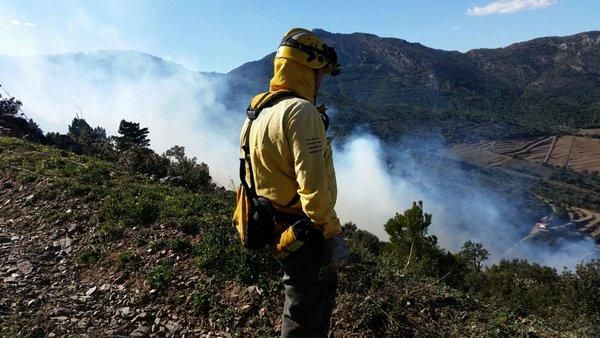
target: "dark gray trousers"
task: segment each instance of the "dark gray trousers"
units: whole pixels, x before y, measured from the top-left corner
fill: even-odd
[[[337,285],[337,273],[325,267],[329,262],[327,246],[327,240],[319,243],[306,244],[285,259],[282,263],[284,273],[283,280],[285,291],[285,299],[282,323],[281,337],[327,337],[330,325],[330,320],[335,301],[335,296]]]

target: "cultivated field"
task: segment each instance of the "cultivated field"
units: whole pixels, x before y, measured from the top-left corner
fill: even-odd
[[[584,232],[589,234],[597,239],[600,239],[600,213],[596,213],[589,210],[578,208],[569,208],[568,213],[569,217],[574,224],[578,227],[579,231]]]
[[[454,145],[450,148],[458,157],[465,161],[476,165],[485,167],[502,165],[508,167],[513,166],[516,162],[510,160],[520,160],[545,165],[556,168],[568,168],[580,173],[589,174],[600,171],[600,138],[596,137],[586,136],[562,135],[525,140],[524,139],[504,141],[482,141],[470,143],[463,143]]]

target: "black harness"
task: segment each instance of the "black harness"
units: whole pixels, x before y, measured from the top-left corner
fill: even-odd
[[[280,100],[280,99],[294,97],[303,98],[293,91],[280,91],[273,94],[266,92],[259,100],[257,108],[253,109],[249,106],[246,113],[249,120],[244,136],[242,146],[243,154],[240,158],[240,163],[239,174],[241,183],[251,200],[257,200],[259,197],[256,191],[252,165],[250,155],[249,141],[250,137],[250,131],[253,121],[258,118],[259,114],[263,109],[271,106]],[[324,105],[318,108],[326,130],[328,129],[329,123],[329,118],[325,111]],[[297,203],[300,199],[300,195],[296,193],[294,197],[284,206],[289,208]],[[246,179],[246,164],[247,164],[250,180],[249,185]],[[280,215],[277,217],[285,217],[284,215]]]

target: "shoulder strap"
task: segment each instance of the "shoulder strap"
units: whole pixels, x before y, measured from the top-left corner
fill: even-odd
[[[256,192],[253,171],[250,156],[249,139],[252,122],[257,118],[262,110],[263,109],[270,106],[278,99],[289,97],[302,97],[293,91],[289,90],[279,90],[281,91],[270,92],[266,92],[259,98],[257,103],[252,106],[252,103],[248,106],[247,111],[248,122],[244,131],[242,139],[239,175],[242,185],[249,195],[252,200],[258,197]],[[290,201],[286,205],[286,207],[290,207],[296,204],[300,199],[300,195],[296,193]],[[246,164],[247,162],[250,179],[250,185],[246,180]],[[325,109],[318,109],[323,117]],[[326,122],[324,118],[324,122],[327,130],[328,122],[328,117]]]
[[[251,118],[246,125],[245,129],[243,133],[240,158],[240,163],[239,174],[241,183],[247,193],[252,200],[258,197],[255,188],[252,169],[250,158],[249,141],[249,137],[251,126],[253,121]],[[250,186],[246,180],[246,163],[248,163],[249,174],[250,174],[251,185]]]
[[[294,97],[303,98],[293,91],[289,90],[279,90],[277,91],[269,91],[264,93],[254,105],[250,104],[247,109],[247,115],[250,120],[255,120],[263,109],[270,106],[274,103],[276,99],[287,97]]]

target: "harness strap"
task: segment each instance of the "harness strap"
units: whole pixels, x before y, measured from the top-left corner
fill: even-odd
[[[250,199],[256,199],[258,195],[255,188],[255,184],[252,165],[251,163],[250,156],[249,140],[252,123],[259,115],[262,110],[263,109],[271,105],[276,99],[286,97],[301,97],[292,91],[279,91],[274,93],[268,92],[264,93],[260,98],[254,110],[250,105],[247,110],[247,115],[249,120],[242,138],[242,152],[240,159],[240,168],[239,170],[240,180],[244,189],[248,192]],[[299,200],[300,196],[296,194],[287,206],[292,206]],[[248,173],[250,177],[250,183],[249,185],[246,179],[246,162],[248,166]]]
[[[296,204],[300,199],[300,196],[297,192],[292,199],[286,205],[286,207],[290,207]]]
[[[258,197],[256,192],[253,171],[250,156],[249,140],[252,123],[259,115],[262,110],[270,106],[278,99],[289,97],[301,97],[293,91],[283,90],[272,93],[273,92],[265,92],[260,98],[254,108],[249,105],[247,109],[247,116],[249,120],[242,140],[242,147],[243,152],[240,158],[240,171],[239,169],[240,180],[245,190],[248,192],[252,200]],[[297,192],[288,203],[283,207],[274,205],[277,210],[286,213],[291,213],[287,210],[280,210],[283,208],[288,209],[297,203],[300,199],[300,196]],[[328,129],[329,123],[329,119],[325,111],[327,109],[323,106],[319,106],[318,110],[323,120],[326,130]],[[250,185],[246,180],[246,162],[248,166],[248,173],[250,177]]]

